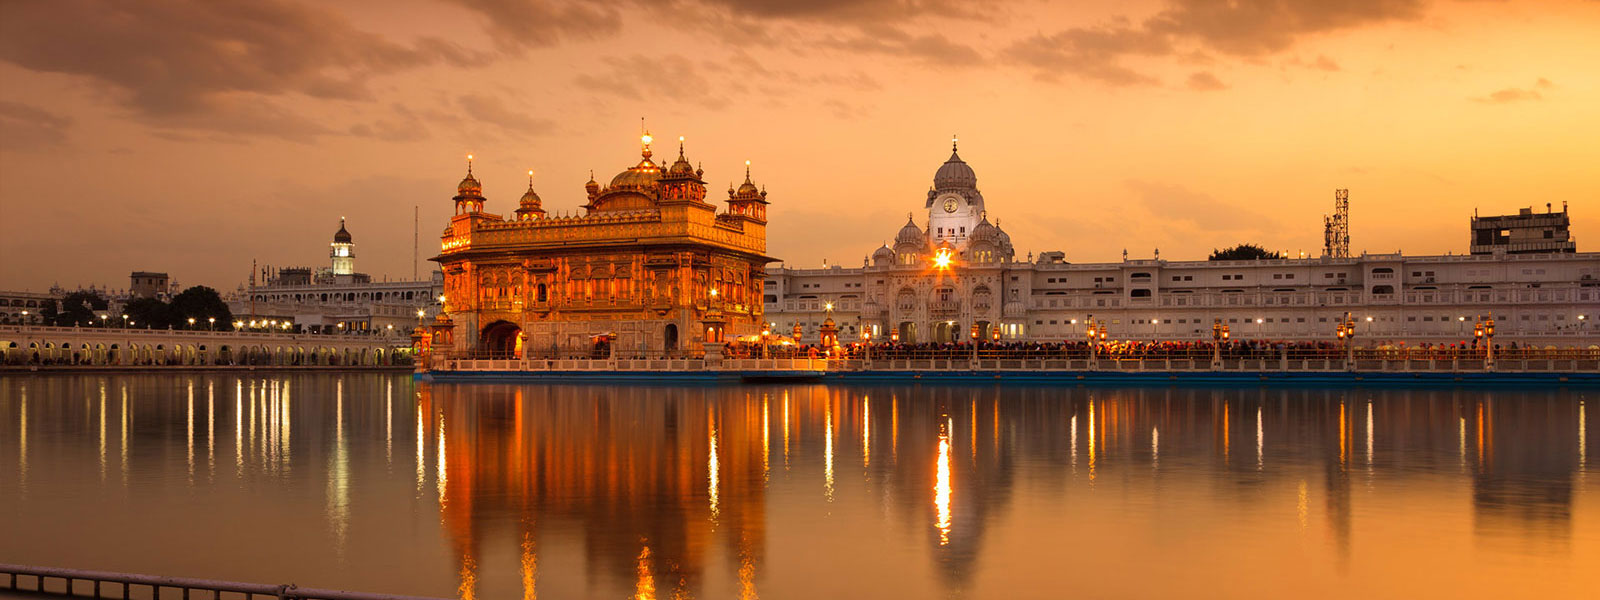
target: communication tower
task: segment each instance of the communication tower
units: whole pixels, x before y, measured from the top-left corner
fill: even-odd
[[[1348,189],[1336,189],[1335,194],[1335,206],[1333,216],[1325,215],[1325,242],[1323,256],[1335,258],[1349,258],[1349,212]]]

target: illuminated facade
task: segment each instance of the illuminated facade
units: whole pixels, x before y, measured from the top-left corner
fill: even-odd
[[[816,343],[829,317],[838,324],[840,342],[859,342],[867,332],[886,342],[896,333],[901,343],[967,341],[975,329],[983,339],[1056,341],[1084,339],[1087,319],[1103,320],[1113,340],[1208,340],[1214,319],[1228,324],[1241,339],[1310,340],[1334,338],[1336,325],[1348,311],[1357,322],[1363,342],[1450,343],[1471,338],[1475,319],[1490,315],[1499,323],[1499,343],[1586,347],[1600,342],[1593,322],[1600,314],[1600,253],[1562,253],[1419,256],[1363,253],[1353,257],[1233,261],[1171,261],[1155,256],[1110,263],[1069,263],[1062,252],[1046,252],[1018,261],[1009,236],[987,213],[974,170],[955,153],[937,170],[925,204],[926,228],[911,217],[889,243],[873,251],[860,268],[797,269],[780,266],[769,270],[763,297],[765,317],[779,332],[801,327],[803,343]]]
[[[676,160],[665,167],[652,161],[651,137],[642,137],[642,158],[603,186],[590,177],[582,216],[550,216],[531,183],[511,217],[487,213],[481,185],[469,168],[454,197],[455,213],[441,237],[441,254],[435,258],[444,273],[444,314],[434,324],[429,346],[482,356],[549,356],[600,351],[629,356],[656,356],[699,352],[701,342],[757,333],[763,322],[760,283],[766,276],[766,192],[751,181],[747,164],[744,184],[729,190],[724,211],[707,200],[703,171],[686,160],[681,142]]]

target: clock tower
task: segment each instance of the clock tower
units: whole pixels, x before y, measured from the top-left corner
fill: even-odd
[[[926,206],[928,213],[927,236],[934,246],[947,241],[959,250],[964,250],[970,236],[982,220],[985,209],[983,199],[976,186],[976,176],[974,170],[958,156],[955,139],[952,139],[952,156],[936,171],[933,188],[929,190]]]

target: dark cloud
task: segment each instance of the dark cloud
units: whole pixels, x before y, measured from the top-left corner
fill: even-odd
[[[621,31],[622,24],[621,13],[616,2],[528,0],[449,0],[454,3],[468,8],[482,15],[486,30],[498,47],[505,51],[518,52],[531,48],[552,46],[567,39],[594,39],[615,35]]]
[[[13,102],[0,101],[0,139],[5,143],[0,143],[0,150],[25,151],[59,145],[66,139],[67,131],[73,123],[72,119],[58,115],[37,107]]]
[[[367,83],[372,77],[436,63],[474,64],[479,58],[444,40],[428,39],[407,46],[358,29],[337,14],[312,5],[276,0],[257,0],[237,3],[202,0],[131,2],[61,1],[8,3],[0,23],[0,59],[34,71],[84,76],[115,91],[119,100],[137,116],[164,127],[193,127],[250,133],[290,126],[294,135],[319,129],[277,107],[269,99],[292,94],[318,98],[370,100]]]
[[[1213,74],[1207,71],[1199,71],[1191,74],[1188,78],[1186,84],[1190,90],[1199,91],[1215,91],[1227,89],[1229,87]]]
[[[860,23],[865,20],[905,19],[930,16],[965,19],[988,20],[997,15],[996,2],[971,3],[952,0],[700,0],[699,4],[723,8],[737,16]],[[677,5],[689,4],[681,1]]]
[[[1070,28],[1053,34],[1040,34],[1014,43],[1002,54],[1018,64],[1033,68],[1043,78],[1054,79],[1063,74],[1120,85],[1152,83],[1153,79],[1124,64],[1125,59],[1142,56],[1164,56],[1180,54],[1182,48],[1193,47],[1230,56],[1249,58],[1282,52],[1304,36],[1421,17],[1423,0],[1170,0],[1168,7],[1138,24],[1120,18],[1102,26]],[[1317,66],[1327,68],[1320,59]]]
[[[1107,27],[1091,28],[1075,28],[1048,35],[1039,34],[1016,42],[1004,51],[1003,55],[1011,61],[1034,69],[1039,77],[1049,80],[1059,79],[1061,75],[1070,75],[1114,85],[1154,84],[1156,80],[1121,64],[1121,58],[1129,56],[1165,56],[1174,52],[1171,42],[1163,36],[1118,23]]]

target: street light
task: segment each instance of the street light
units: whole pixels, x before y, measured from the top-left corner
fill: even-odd
[[[190,329],[193,329],[193,327],[196,321],[196,319],[192,317],[190,317],[186,319]]]
[[[130,316],[124,313],[121,317],[124,324],[124,328],[127,328],[129,324],[129,320]]]
[[[214,327],[216,319],[215,317],[208,317],[208,330],[214,331]]]
[[[108,316],[107,314],[100,314],[99,317],[101,319],[103,328],[106,327]]]

